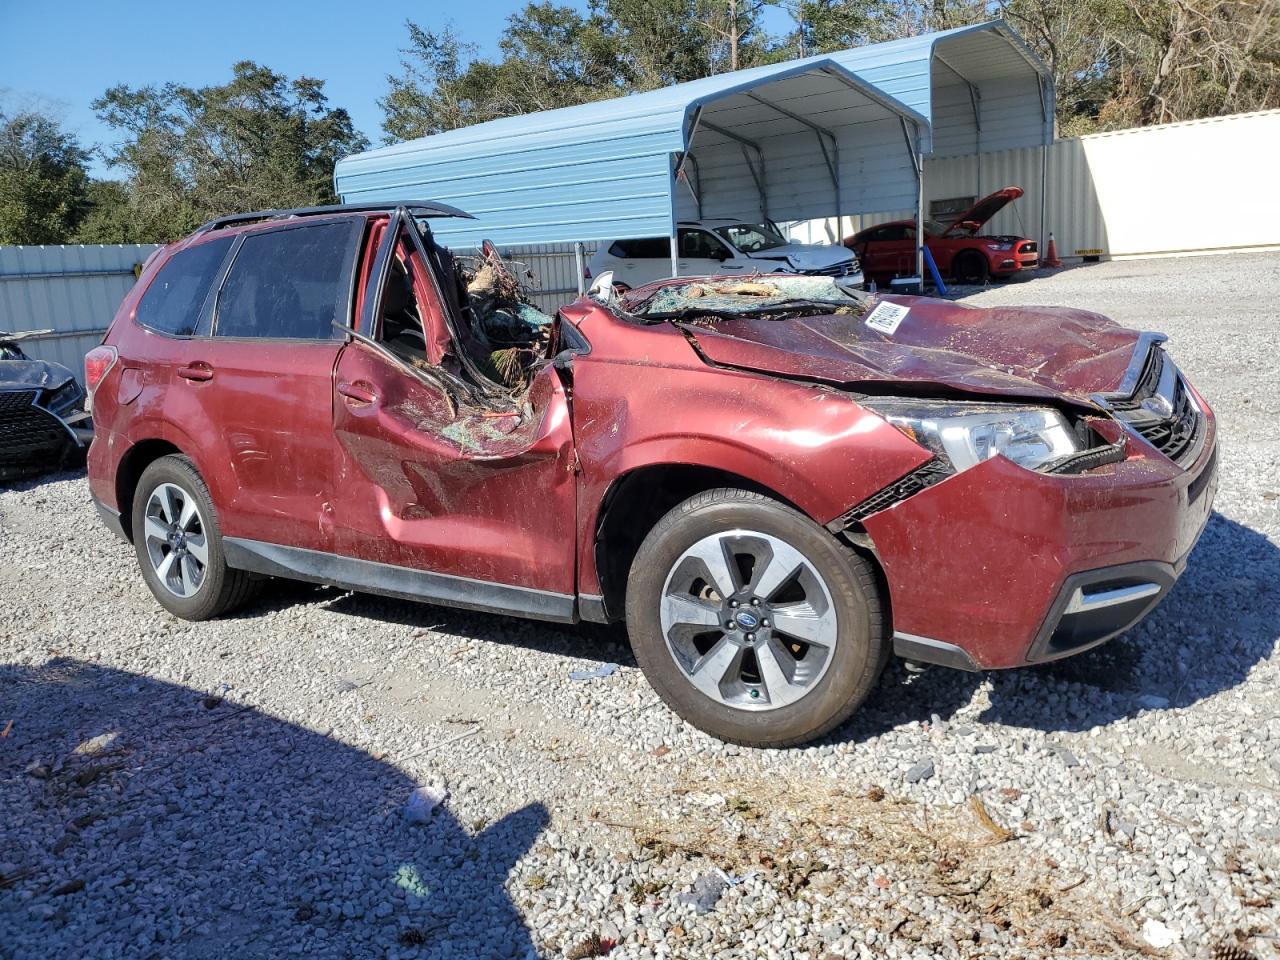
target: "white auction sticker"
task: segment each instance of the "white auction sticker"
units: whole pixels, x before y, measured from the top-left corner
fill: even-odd
[[[911,308],[882,300],[876,307],[865,319],[865,325],[884,334],[893,335]]]

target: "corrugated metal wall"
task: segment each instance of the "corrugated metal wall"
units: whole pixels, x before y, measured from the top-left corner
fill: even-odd
[[[135,281],[134,266],[143,263],[158,246],[154,245],[65,245],[57,246],[0,246],[0,331],[53,329],[53,335],[23,341],[22,350],[30,356],[64,364],[81,378],[83,355],[99,342],[120,303]]]
[[[1159,256],[1280,246],[1280,191],[1275,184],[1274,155],[1280,140],[1280,109],[1098,134],[1057,141],[1047,149],[1046,230],[1054,233],[1060,256],[1067,260],[1095,254],[1112,258]],[[1040,236],[1041,148],[1035,147],[958,157],[925,158],[925,202],[953,197],[982,196],[1008,184],[1024,187],[1025,196],[992,219],[988,232]],[[793,239],[825,243],[879,222],[910,217],[910,209],[858,218],[846,217],[839,232],[833,218],[802,223],[790,228]]]

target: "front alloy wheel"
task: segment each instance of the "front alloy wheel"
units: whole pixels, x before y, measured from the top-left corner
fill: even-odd
[[[688,722],[721,739],[753,746],[786,746],[817,738],[846,719],[869,694],[889,654],[874,571],[869,563],[801,513],[759,493],[736,489],[717,489],[698,494],[671,510],[648,534],[633,560],[626,595],[627,626],[638,663],[659,695]]]
[[[793,704],[810,692],[826,673],[839,639],[836,614],[830,591],[814,564],[781,539],[759,531],[738,529],[704,537],[681,554],[666,581],[661,610],[662,630],[673,660],[693,686],[715,701],[741,710],[771,710]]]

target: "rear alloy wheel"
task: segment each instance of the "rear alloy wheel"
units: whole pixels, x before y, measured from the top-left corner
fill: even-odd
[[[874,576],[868,564],[802,515],[758,493],[725,489],[701,494],[673,509],[649,534],[636,557],[628,586],[627,621],[637,659],[658,693],[686,720],[720,739],[756,746],[784,746],[816,738],[846,719],[871,691],[887,655]]]
[[[167,611],[187,620],[205,620],[225,613],[244,602],[254,591],[256,583],[249,573],[229,568],[225,562],[216,514],[205,481],[186,457],[166,455],[149,465],[141,476],[133,502],[132,531],[135,550],[143,577],[154,596]]]
[[[144,508],[143,545],[157,580],[170,594],[185,599],[194,596],[204,581],[208,564],[208,545],[204,522],[194,497],[173,483],[162,483],[151,492]]]
[[[955,280],[962,284],[975,285],[984,285],[988,282],[990,275],[989,265],[985,257],[974,251],[968,251],[958,255],[953,262],[953,272]]]

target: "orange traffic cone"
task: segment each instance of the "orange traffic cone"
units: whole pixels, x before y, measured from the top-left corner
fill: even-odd
[[[1051,268],[1059,268],[1063,266],[1062,261],[1058,257],[1055,240],[1052,232],[1050,231],[1046,255],[1042,262],[1043,266]]]

